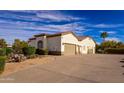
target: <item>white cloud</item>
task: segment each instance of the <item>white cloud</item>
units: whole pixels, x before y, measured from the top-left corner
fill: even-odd
[[[122,41],[118,38],[114,37],[109,37],[107,38],[106,39],[106,40],[113,41],[114,40],[115,41],[119,41],[117,42]]]
[[[83,18],[73,16],[71,15],[65,14],[64,12],[60,11],[53,11],[49,10],[51,11],[46,10],[36,11],[28,10],[30,11],[26,10],[27,11],[21,11],[25,13],[25,14],[30,13],[32,14],[33,13],[36,15],[30,15],[26,16],[22,15],[18,15],[11,13],[9,13],[9,15],[12,15],[11,16],[11,18],[21,19],[32,21],[44,21],[48,22],[55,21],[55,22],[68,21],[80,20],[84,20],[87,18],[81,17]],[[7,16],[8,14],[4,14],[0,15],[1,16],[5,16],[8,18],[10,18],[10,16],[8,16]],[[15,13],[19,11],[13,11],[11,12],[15,12]]]
[[[0,28],[0,38],[2,38],[6,39],[9,44],[11,44],[13,41],[15,39],[28,40],[28,38],[29,38],[36,34],[41,33],[38,31],[29,31],[29,32],[25,30],[16,30],[8,29],[4,29]]]
[[[123,27],[124,25],[124,24],[106,24],[100,23],[102,24],[85,24],[89,27],[102,28],[112,28]]]
[[[0,22],[0,28],[2,29],[6,29],[7,30],[8,29],[12,31],[15,30],[26,30],[31,31],[29,30],[34,31],[39,31],[40,32],[41,30],[41,33],[44,31],[51,33],[50,32],[56,33],[54,32],[70,31],[74,31],[78,33],[82,32],[81,33],[84,31],[86,31],[88,30],[84,27],[86,26],[84,26],[79,22],[75,22],[66,24],[58,25],[52,24],[48,24],[36,25],[32,23],[24,22],[19,22],[21,21],[17,22],[19,21],[15,22],[7,22],[9,23],[5,22]]]
[[[99,31],[100,33],[105,32],[107,32],[109,34],[116,34],[116,31]]]
[[[108,31],[109,34],[116,34],[116,32],[114,31]]]
[[[49,24],[43,24],[45,25],[38,26],[31,24],[28,26],[26,25],[29,25],[24,23],[23,25],[19,25],[22,23],[18,22],[20,23],[17,22],[17,23],[10,25],[5,25],[7,24],[3,25],[1,23],[0,28],[0,34],[1,32],[0,36],[1,38],[5,38],[7,40],[8,38],[8,42],[12,42],[12,40],[14,40],[16,38],[23,39],[21,40],[26,40],[36,34],[43,33],[50,33],[50,34],[59,32],[68,31],[72,31],[78,34],[80,34],[88,30],[88,29],[85,28],[85,26],[83,26],[79,23],[77,22],[71,23],[60,25],[51,24],[47,25]]]
[[[42,19],[47,19],[48,20],[60,22],[61,21],[71,21],[75,20],[86,19],[84,18],[75,17],[68,15],[64,14],[58,11],[39,11],[41,12],[37,13],[37,17],[41,18]]]
[[[71,23],[60,25],[51,24],[47,25],[49,24],[38,26],[28,27],[28,29],[32,29],[45,31],[49,31],[50,32],[51,31],[52,32],[56,31],[55,32],[59,31],[57,32],[66,31],[85,31],[88,29],[84,28],[86,27],[79,24],[81,23],[75,22],[73,23]]]
[[[123,24],[96,24],[98,25],[94,25],[94,27],[99,28],[114,28],[124,26]]]

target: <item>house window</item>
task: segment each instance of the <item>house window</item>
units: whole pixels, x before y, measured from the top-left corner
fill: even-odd
[[[43,47],[43,41],[38,41],[38,49],[42,49]]]

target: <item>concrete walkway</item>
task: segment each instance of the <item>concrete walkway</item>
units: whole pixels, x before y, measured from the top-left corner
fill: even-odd
[[[124,83],[124,64],[122,59],[124,59],[124,55],[101,55],[95,54],[97,55],[91,55],[73,56],[51,56],[52,58],[52,60],[47,59],[51,62],[46,63],[48,64],[37,65],[33,67],[19,71],[3,77],[0,77],[0,82],[17,82],[21,83],[25,82],[34,83],[58,83],[80,83],[84,82],[91,83],[101,83],[99,82],[108,83],[110,82],[115,83],[120,83],[118,82]]]

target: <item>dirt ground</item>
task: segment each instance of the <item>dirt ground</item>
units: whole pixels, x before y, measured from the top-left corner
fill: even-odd
[[[1,76],[4,76],[18,71],[29,68],[30,67],[40,64],[44,64],[49,62],[47,60],[51,58],[47,56],[43,56],[45,57],[40,57],[32,59],[28,59],[22,62],[16,62],[6,63],[5,69],[3,73],[2,72]]]
[[[50,56],[41,58],[31,59],[21,63],[11,63],[6,65],[6,68],[4,73],[2,74],[7,74],[7,73],[9,74],[1,77],[0,78],[0,82],[13,83],[124,83],[124,55],[115,55],[99,54],[95,54],[93,55],[86,55],[62,56]]]

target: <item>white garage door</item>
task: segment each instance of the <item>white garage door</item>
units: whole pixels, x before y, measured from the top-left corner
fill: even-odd
[[[88,49],[88,54],[93,54],[93,49]]]
[[[64,44],[64,55],[75,55],[76,51],[76,46],[73,44]]]

